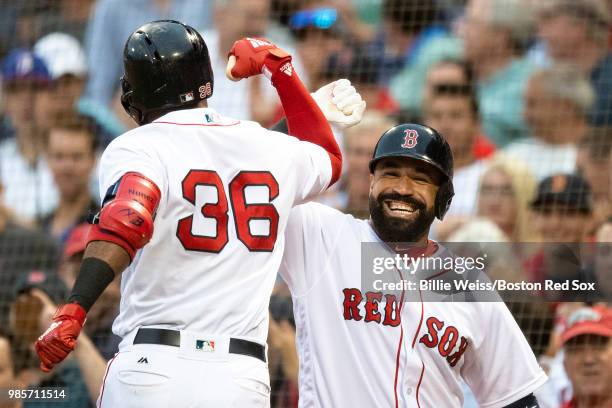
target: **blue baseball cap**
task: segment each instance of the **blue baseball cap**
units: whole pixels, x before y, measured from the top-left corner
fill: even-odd
[[[24,49],[14,49],[8,54],[2,62],[1,74],[3,83],[6,84],[12,82],[23,80],[28,80],[45,83],[50,82],[52,78],[46,65],[42,58],[38,56],[31,51]]]

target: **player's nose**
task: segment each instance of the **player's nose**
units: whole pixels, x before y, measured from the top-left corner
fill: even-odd
[[[405,175],[398,179],[396,183],[392,187],[392,191],[401,195],[414,195],[414,182],[409,176]]]

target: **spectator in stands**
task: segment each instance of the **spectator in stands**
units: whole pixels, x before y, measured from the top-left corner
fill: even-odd
[[[83,91],[87,77],[87,65],[84,51],[76,38],[64,33],[56,32],[48,35],[40,39],[34,47],[35,53],[42,58],[49,70],[52,80],[51,92],[56,110],[56,119],[71,115],[77,107],[77,103]]]
[[[213,72],[225,72],[227,61],[227,55],[234,42],[243,37],[265,37],[274,40],[274,34],[270,29],[270,2],[266,0],[214,0],[214,29],[207,30],[202,33],[207,45],[211,60]],[[265,126],[271,125],[273,120],[276,109],[279,104],[275,91],[265,78],[258,76],[235,82],[231,81],[224,75],[215,76],[213,96],[209,101],[209,106],[230,117],[251,119],[258,122]],[[309,83],[303,74],[305,70],[301,68],[298,54],[281,40],[278,44],[293,56],[293,62],[305,83]]]
[[[505,148],[503,152],[516,159],[524,161],[529,167],[538,180],[556,173],[572,173],[575,169],[577,149],[577,143],[588,133],[587,113],[592,104],[593,98],[593,91],[587,79],[579,72],[568,66],[557,66],[541,70],[533,74],[529,81],[525,96],[524,117],[531,131],[532,137],[516,141]]]
[[[300,59],[303,62],[310,89],[317,89],[329,82],[325,74],[330,57],[342,50],[343,44],[339,31],[338,13],[336,9],[327,7],[319,7],[315,5],[302,8],[292,15],[289,21],[289,26],[293,34],[297,38],[296,50]]]
[[[69,408],[84,408],[93,406],[82,374],[75,359],[69,359],[50,373],[43,373],[40,369],[40,362],[34,350],[34,343],[42,329],[43,325],[52,319],[53,311],[46,308],[42,299],[52,299],[55,304],[61,301],[67,296],[66,288],[55,274],[42,271],[33,271],[21,275],[13,289],[13,295],[14,301],[11,306],[11,329],[15,336],[15,360],[17,376],[23,387],[30,388],[36,387],[49,388],[65,388],[69,398],[62,402],[62,406]],[[57,402],[53,400],[47,400],[43,402],[38,402],[32,406],[41,407],[54,406]]]
[[[423,96],[423,102],[427,101],[435,89],[440,85],[448,84],[459,85],[472,85],[474,80],[474,75],[470,64],[465,61],[458,59],[446,59],[436,63],[428,70],[425,85]]]
[[[597,226],[607,219],[612,213],[612,127],[607,127],[603,128],[597,128],[588,132],[587,136],[579,142],[576,163],[576,167],[591,186],[593,195],[593,225]]]
[[[133,31],[141,25],[150,21],[162,19],[175,19],[195,27],[209,27],[212,21],[211,0],[98,0],[95,4],[85,35],[85,49],[89,66],[89,75],[85,93],[85,104],[90,112],[97,115],[95,119],[99,122],[112,121],[106,117],[114,115],[110,108],[119,88],[119,79],[123,73],[121,57],[126,40]]]
[[[367,111],[359,124],[345,131],[345,154],[347,166],[346,173],[346,183],[347,201],[345,211],[359,218],[369,218],[369,197],[370,183],[369,162],[372,157],[374,149],[378,140],[383,133],[395,125],[393,121],[381,113],[374,111]]]
[[[59,257],[59,250],[48,237],[38,232],[26,229],[15,223],[12,213],[3,203],[3,189],[0,181],[0,327],[6,327],[9,307],[9,299],[13,285],[20,274],[37,269],[46,269],[53,270],[57,265]]]
[[[441,84],[435,87],[425,102],[424,109],[424,123],[440,132],[449,142],[453,154],[454,166],[453,183],[455,187],[455,193],[451,207],[447,213],[446,217],[461,216],[470,216],[475,213],[479,180],[486,166],[484,162],[474,157],[474,145],[477,137],[480,132],[480,119],[479,106],[472,85]]]
[[[105,359],[110,359],[117,351],[120,338],[111,332],[111,326],[119,311],[120,288],[119,284],[120,278],[116,277],[110,285],[105,289],[100,298],[88,313],[87,323],[84,329],[98,350]],[[62,259],[58,268],[58,275],[68,288],[73,288],[87,243],[87,235],[91,225],[87,223],[82,223],[73,228],[68,236],[64,246]]]
[[[21,408],[21,400],[17,399],[11,399],[5,390],[14,390],[19,388],[15,374],[15,369],[12,354],[12,341],[8,332],[2,327],[0,327],[0,389],[4,391],[0,397],[0,408]]]
[[[557,0],[553,2],[546,2],[540,14],[539,21],[539,36],[545,44],[549,59],[556,63],[567,63],[574,66],[590,79],[596,95],[594,106],[590,114],[590,122],[596,126],[612,125],[612,64],[612,53],[608,47],[611,18],[609,9],[603,0]]]
[[[531,221],[536,235],[542,243],[538,247],[534,247],[531,255],[525,257],[525,264],[530,280],[534,282],[543,282],[548,279],[556,282],[570,280],[586,281],[589,279],[583,267],[584,262],[580,250],[580,244],[592,239],[589,229],[593,213],[591,188],[581,176],[572,174],[556,174],[546,178],[539,183],[535,198],[531,203]],[[583,295],[573,291],[546,291],[547,299],[551,301],[577,301],[576,295]]]
[[[600,299],[610,301],[612,298],[612,216],[611,216],[600,225],[595,235],[596,248],[597,250],[593,267],[594,271],[594,279],[597,283],[597,288]]]
[[[44,13],[42,24],[42,34],[47,35],[51,33],[60,31],[74,37],[78,41],[82,43],[84,39],[85,32],[90,15],[96,0],[56,0],[49,5],[49,10]]]
[[[534,234],[529,221],[529,205],[533,198],[536,188],[536,182],[529,169],[518,162],[499,155],[489,164],[480,181],[477,215],[493,221],[501,229],[511,242],[529,242],[534,240]]]
[[[326,77],[330,82],[338,78],[346,78],[357,88],[363,99],[366,103],[369,111],[374,110],[379,111],[385,114],[393,114],[398,113],[399,105],[392,97],[388,88],[382,85],[379,80],[381,74],[382,64],[380,60],[373,56],[361,47],[346,47],[339,53],[331,57],[328,65],[326,69]]]
[[[593,212],[591,187],[581,176],[568,174],[556,174],[546,178],[539,183],[535,199],[531,202],[532,220],[534,228],[543,242],[557,242],[580,243],[586,238],[588,225]]]
[[[474,231],[473,236],[477,236],[479,225],[483,228],[483,235],[478,239],[484,242],[488,241],[495,242],[529,242],[535,240],[534,233],[531,227],[529,217],[529,206],[533,198],[536,187],[536,181],[527,167],[514,160],[502,155],[497,155],[488,163],[479,181],[477,204],[475,218],[459,219],[453,226],[450,222],[441,224],[440,232],[442,241],[447,238],[456,242],[458,236],[465,236],[466,231]],[[499,239],[493,239],[493,229],[481,222],[484,220],[491,222],[497,227],[502,235]],[[491,238],[487,239],[484,233]]]
[[[71,382],[73,386],[79,385],[78,401],[84,407],[91,406],[85,402],[88,396],[91,405],[95,405],[100,392],[106,370],[107,361],[99,352],[86,332],[82,332],[79,336],[79,339],[73,354],[78,364],[78,369],[81,375],[78,379]],[[42,304],[41,319],[41,327],[45,327],[52,323],[52,317],[57,309],[57,305],[44,291],[34,288],[30,293]],[[87,391],[87,396],[83,392],[83,382]],[[72,361],[68,360],[64,365],[73,364]],[[34,370],[36,374],[40,373],[40,369]],[[78,372],[73,365],[72,370]],[[89,318],[85,327],[86,329],[89,322]],[[38,404],[32,408],[40,407]]]
[[[446,59],[432,65],[427,74],[423,96],[423,101],[427,101],[433,93],[437,86],[446,84],[451,85],[464,85],[473,86],[474,79],[473,75],[473,71],[469,63],[465,61],[457,59]],[[496,147],[486,135],[482,134],[482,129],[480,129],[480,134],[476,136],[473,149],[473,154],[476,159],[483,159],[491,156],[495,152]],[[421,121],[420,117],[417,121]]]
[[[270,382],[272,390],[271,407],[278,408],[296,408],[298,404],[298,378],[299,364],[296,346],[295,331],[295,325],[291,295],[287,286],[282,280],[277,280],[270,301],[270,312],[268,342],[269,347],[268,356],[268,364],[270,368]]]
[[[40,226],[43,231],[63,242],[71,230],[75,225],[86,221],[89,214],[95,214],[99,208],[98,202],[90,193],[89,185],[96,161],[98,144],[97,139],[92,129],[92,122],[81,116],[71,115],[67,117],[60,117],[57,123],[49,132],[47,143],[47,155],[50,168],[60,196],[58,205],[41,219]]]
[[[600,408],[612,406],[612,390],[610,386],[612,382],[612,309],[604,305],[578,309],[569,317],[567,327],[561,338],[563,345],[565,370],[572,384],[573,396],[571,400],[564,404],[562,408]]]
[[[439,23],[439,11],[437,1],[431,0],[384,0],[383,5],[383,28],[384,32],[383,41],[374,42],[378,50],[385,53],[380,58],[384,64],[381,78],[384,85],[389,84],[389,88],[394,98],[399,102],[401,109],[414,117],[420,114],[425,81],[429,68],[437,62],[451,58],[459,58],[461,51],[461,43],[459,39],[450,34],[448,30]]]
[[[473,68],[482,115],[484,133],[499,147],[503,147],[512,141],[525,137],[528,133],[523,118],[523,96],[527,81],[534,68],[531,62],[523,57],[524,51],[530,38],[531,29],[530,10],[526,0],[470,0],[467,5],[464,22],[462,26],[465,46],[465,57]]]
[[[57,192],[44,156],[44,135],[54,111],[53,104],[49,90],[51,77],[43,60],[30,51],[18,49],[11,52],[2,63],[2,79],[5,111],[15,132],[15,136],[0,143],[0,179],[5,189],[4,204],[13,210],[17,217],[25,221],[32,221],[47,212],[57,204]]]

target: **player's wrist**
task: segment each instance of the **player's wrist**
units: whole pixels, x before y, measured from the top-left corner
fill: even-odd
[[[289,54],[282,57],[280,57],[274,54],[270,53],[265,59],[262,69],[263,74],[270,78],[288,69],[291,69],[291,73],[293,71],[292,58]]]
[[[77,321],[81,327],[84,325],[86,319],[87,311],[79,304],[75,302],[64,304],[59,306],[54,315],[53,318],[54,321],[58,321],[65,320],[69,319]]]

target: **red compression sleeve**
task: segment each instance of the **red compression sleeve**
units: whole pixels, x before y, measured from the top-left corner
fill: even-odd
[[[332,175],[330,186],[334,184],[340,176],[342,165],[342,155],[329,124],[308,91],[291,65],[287,70],[284,65],[274,72],[271,79],[273,86],[277,89],[287,120],[290,135],[302,140],[317,144],[326,150],[330,158],[332,170]]]

